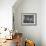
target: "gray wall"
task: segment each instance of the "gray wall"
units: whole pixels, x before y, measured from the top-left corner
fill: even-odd
[[[34,40],[34,41],[36,45],[37,46],[41,46],[41,34],[42,36],[41,32],[43,31],[41,31],[43,27],[42,28],[43,25],[42,24],[43,20],[42,22],[43,14],[41,17],[41,12],[42,14],[41,9],[42,11],[41,6],[41,2],[43,1],[37,0],[23,0],[22,4],[21,2],[19,6],[18,4],[18,7],[14,7],[13,10],[15,22],[14,21],[15,26],[15,30],[18,30],[18,32],[22,32],[23,34],[23,36],[26,40],[26,38],[29,39]],[[37,25],[35,26],[22,26],[21,23],[21,13],[37,13]],[[14,4],[14,6],[15,6],[15,5]],[[42,42],[43,42],[43,41],[42,40]],[[45,45],[44,44],[44,46],[45,46]]]

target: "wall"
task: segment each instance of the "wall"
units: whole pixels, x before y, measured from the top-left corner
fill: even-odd
[[[42,0],[41,3],[41,34],[42,46],[46,46],[46,0]]]
[[[14,9],[15,12],[14,12],[16,16],[15,16],[15,19],[16,21],[15,21],[15,29],[17,29],[18,31],[23,32],[25,38],[25,36],[27,36],[26,33],[28,34],[29,38],[34,39],[36,41],[36,43],[38,46],[40,39],[41,39],[41,42],[42,42],[42,46],[46,46],[46,36],[45,35],[46,35],[46,0],[41,0],[41,9],[39,9],[40,8],[40,0],[29,0],[29,1],[28,0],[27,1],[26,0],[25,1],[23,0],[24,2],[22,5],[18,5],[19,9],[17,8],[17,9]],[[3,26],[4,27],[12,28],[12,7],[16,1],[16,0],[0,0],[0,26]],[[37,24],[37,26],[21,26],[21,12],[36,12],[38,14],[38,18],[37,18],[38,21],[37,21],[38,24]],[[41,10],[41,15],[40,15],[40,10]],[[34,10],[32,10],[32,6]],[[41,38],[40,38],[40,34],[41,34]],[[22,9],[24,10],[22,11]],[[35,5],[35,4],[37,4]],[[23,6],[25,6],[23,7]],[[37,6],[35,7],[35,6]],[[20,9],[21,8],[21,10]],[[38,9],[36,10],[36,9]],[[42,32],[40,33],[40,32]],[[31,2],[30,1],[31,1]],[[29,4],[30,4],[30,5]],[[32,5],[31,4],[32,4]],[[26,5],[26,6],[25,5]],[[28,5],[28,6],[27,6]],[[31,6],[30,5],[31,5]],[[20,7],[19,7],[20,6]],[[37,10],[38,10],[38,11]],[[29,36],[30,35],[30,36]]]
[[[16,7],[13,9],[15,22],[14,21],[15,26],[15,30],[18,30],[18,32],[22,32],[23,33],[23,37],[26,39],[27,38],[35,41],[36,46],[41,46],[41,12],[40,14],[41,10],[41,1],[39,0],[23,0],[22,4],[21,2],[20,4],[16,9]],[[22,26],[21,23],[21,13],[37,13],[37,25],[35,26]],[[15,5],[14,4],[14,6],[15,6]]]
[[[0,0],[0,27],[8,27],[6,28],[12,29],[12,7],[16,1],[17,0]]]

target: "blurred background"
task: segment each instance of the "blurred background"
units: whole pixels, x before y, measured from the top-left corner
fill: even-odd
[[[15,18],[14,21],[15,27],[14,25],[15,29],[14,32],[17,28],[18,32],[22,32],[24,34],[23,37],[25,38],[34,40],[37,46],[46,46],[46,0],[0,0],[0,27],[6,27],[10,29],[14,28],[13,27],[13,23],[12,19],[13,19],[13,13],[15,17],[14,18]],[[37,26],[22,26],[21,23],[21,13],[37,13]]]

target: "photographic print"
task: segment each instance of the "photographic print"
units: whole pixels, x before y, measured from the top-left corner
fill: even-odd
[[[35,13],[22,13],[21,16],[22,14],[21,21],[22,25],[31,25],[32,26],[37,24],[37,14]]]

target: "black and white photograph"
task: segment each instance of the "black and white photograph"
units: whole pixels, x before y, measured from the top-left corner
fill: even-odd
[[[23,22],[26,23],[34,23],[34,16],[33,15],[29,16],[31,15],[24,15],[24,18]]]
[[[37,21],[37,14],[35,13],[23,13],[22,16],[21,20],[22,18],[22,25],[36,25]]]

